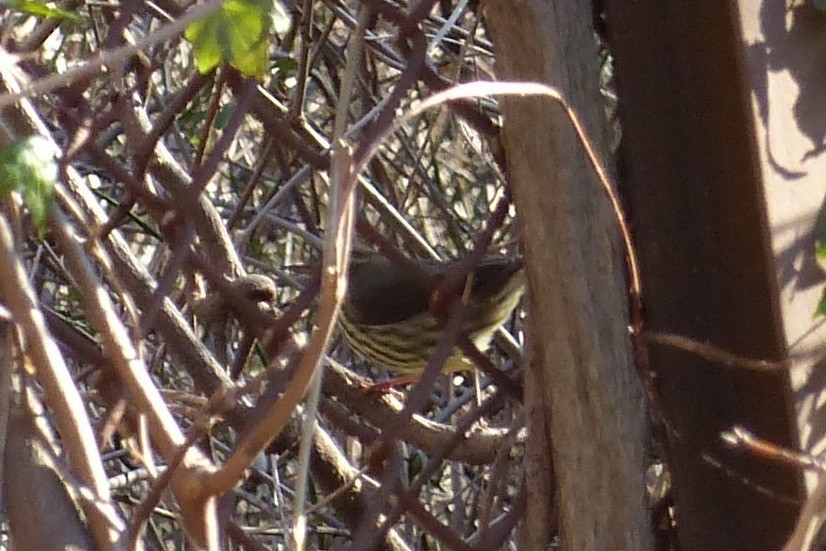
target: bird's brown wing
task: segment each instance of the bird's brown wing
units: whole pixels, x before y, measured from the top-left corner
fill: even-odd
[[[351,266],[347,297],[343,307],[343,313],[351,323],[370,325],[384,325],[396,323],[427,311],[429,306],[429,296],[425,289],[413,278],[385,258],[374,258],[369,262],[354,262]]]

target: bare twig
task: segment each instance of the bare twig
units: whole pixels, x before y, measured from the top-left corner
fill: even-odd
[[[114,69],[117,75],[117,68],[136,53],[168,40],[176,37],[188,27],[191,23],[207,16],[221,7],[223,0],[209,0],[203,4],[194,7],[181,17],[139,40],[133,45],[126,45],[85,61],[76,67],[61,74],[50,75],[27,85],[21,91],[0,96],[0,108],[15,104],[22,99],[40,96],[56,89],[67,86],[79,80],[95,77],[105,69]],[[8,58],[1,63],[14,64],[16,60],[0,50],[0,56]]]
[[[108,518],[118,518],[111,503],[107,479],[93,432],[81,398],[58,348],[48,332],[35,295],[16,252],[10,228],[5,218],[0,215],[0,290],[26,343],[24,350],[34,364],[40,382],[46,391],[48,401],[64,439],[69,458],[81,481],[94,491],[96,500],[111,508],[110,515],[104,517],[98,509],[90,507],[86,509],[97,545],[102,549],[110,549],[120,537],[121,526],[111,526]]]
[[[304,395],[317,368],[332,334],[346,287],[346,273],[349,262],[349,253],[354,213],[354,187],[351,181],[350,160],[349,153],[342,143],[334,147],[334,158],[343,183],[340,191],[341,205],[338,209],[331,209],[330,231],[325,242],[324,264],[316,327],[294,375],[280,400],[271,406],[263,419],[247,434],[236,450],[227,460],[221,469],[203,478],[199,486],[202,496],[218,495],[227,491],[243,478],[244,472],[255,457],[285,426],[296,405]]]

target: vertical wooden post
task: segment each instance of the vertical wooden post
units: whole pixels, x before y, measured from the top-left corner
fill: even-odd
[[[750,95],[760,89],[759,73],[745,63],[742,31],[735,3],[712,0],[681,2],[606,0],[610,45],[615,57],[622,129],[623,191],[629,207],[642,266],[648,330],[674,333],[709,343],[746,357],[781,361],[788,357],[789,334],[784,332],[786,310],[779,303],[778,274],[797,269],[798,261],[773,255],[765,189],[766,163],[761,166],[755,124]],[[677,521],[681,550],[775,550],[782,546],[799,507],[799,472],[786,467],[724,448],[719,433],[737,423],[780,445],[795,446],[788,372],[756,373],[716,365],[692,354],[662,347],[651,347],[662,402],[676,430],[669,435],[669,453],[676,491]],[[743,1],[755,10],[783,3]],[[813,307],[805,315],[810,321]]]
[[[744,69],[750,94],[759,164],[760,180],[765,195],[769,226],[771,251],[775,265],[780,317],[791,366],[791,384],[794,395],[795,417],[801,448],[815,454],[823,453],[826,443],[826,416],[819,414],[818,397],[826,386],[826,370],[821,368],[826,347],[826,326],[821,318],[815,319],[813,315],[826,284],[826,273],[816,262],[815,243],[818,227],[826,224],[826,119],[823,108],[826,97],[826,73],[823,69],[823,42],[826,38],[826,11],[817,10],[807,2],[788,9],[781,3],[740,1],[741,42],[747,45],[743,52],[745,60]],[[810,489],[817,475],[810,471],[807,478]]]

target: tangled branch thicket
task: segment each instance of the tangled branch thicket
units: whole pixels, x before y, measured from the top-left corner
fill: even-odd
[[[393,256],[457,258],[474,251],[514,251],[516,236],[501,173],[496,102],[487,99],[454,101],[381,139],[399,112],[416,100],[460,82],[493,79],[493,58],[477,3],[310,0],[289,3],[290,28],[274,38],[270,73],[261,81],[247,78],[227,64],[204,76],[195,69],[189,44],[180,37],[153,43],[152,36],[188,15],[176,2],[84,4],[75,23],[7,13],[2,16],[2,94],[22,93],[23,99],[2,106],[3,143],[32,134],[49,135],[58,146],[61,172],[47,239],[36,240],[18,199],[4,202],[0,231],[8,245],[0,264],[25,269],[28,280],[3,277],[0,292],[10,312],[1,319],[7,397],[16,405],[6,435],[35,433],[20,426],[43,402],[60,437],[52,448],[54,467],[82,508],[95,546],[106,549],[115,540],[140,540],[150,549],[180,548],[186,539],[206,547],[222,540],[231,548],[281,548],[291,542],[296,510],[305,510],[306,548],[495,549],[512,547],[526,501],[520,451],[523,424],[521,404],[483,376],[478,386],[468,376],[411,392],[405,403],[424,402],[423,411],[410,411],[395,395],[364,392],[364,378],[384,378],[381,367],[365,365],[336,337],[303,345],[313,327],[323,325],[325,289],[340,289],[320,271],[322,241],[341,237],[327,229],[335,183],[329,177],[335,118],[346,114],[345,138],[357,163],[375,140],[383,142],[355,187],[356,223],[360,240]],[[304,361],[313,353],[328,353],[315,428],[307,448],[300,448],[302,408],[289,403]],[[23,490],[7,480],[4,489],[15,539],[43,536],[14,523],[26,502],[13,499],[42,482],[27,477]],[[79,72],[93,60],[149,38],[150,46]],[[45,317],[45,326],[20,322],[26,295]],[[500,365],[514,367],[504,338],[492,355]],[[26,92],[56,73],[66,77],[44,93]],[[270,422],[280,404],[291,406],[282,431]],[[68,526],[77,515],[68,503],[55,516]],[[301,463],[309,460],[309,486],[299,485]],[[348,70],[355,78],[351,95],[342,90]],[[33,370],[13,369],[25,357]],[[509,327],[518,337],[519,315]]]

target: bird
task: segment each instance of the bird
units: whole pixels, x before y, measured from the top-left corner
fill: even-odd
[[[519,303],[525,291],[525,274],[521,257],[489,256],[482,259],[469,275],[462,277],[457,262],[414,261],[425,278],[373,251],[354,253],[351,262],[347,291],[338,321],[344,338],[352,349],[368,361],[382,365],[401,376],[398,382],[412,382],[422,373],[441,338],[442,329],[453,300],[465,297],[466,307],[463,330],[480,350],[486,350],[496,330],[505,323]],[[474,365],[457,346],[444,364],[443,373],[474,369]],[[428,279],[435,284],[430,290],[422,279]]]

